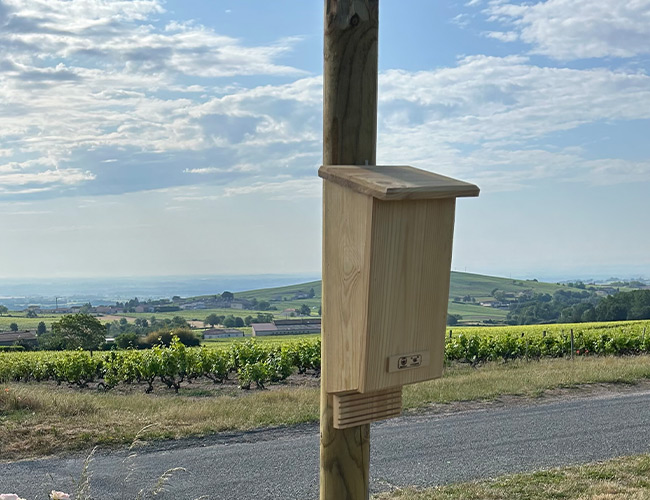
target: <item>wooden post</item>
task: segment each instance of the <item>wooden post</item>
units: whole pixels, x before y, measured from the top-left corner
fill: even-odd
[[[378,0],[325,0],[324,35],[323,165],[374,165],[376,161],[378,52]],[[337,430],[333,425],[333,396],[326,392],[329,362],[323,354],[321,375],[320,456],[320,500],[367,500],[369,496],[370,429],[368,424]],[[328,324],[326,313],[323,318],[322,353],[326,352]],[[324,281],[327,275],[323,272]]]
[[[574,333],[572,328],[570,331],[571,355],[571,359],[574,359]]]

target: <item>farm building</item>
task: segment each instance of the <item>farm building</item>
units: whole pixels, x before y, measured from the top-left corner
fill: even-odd
[[[17,332],[0,332],[0,346],[9,346],[14,345],[17,343],[32,345],[36,345],[38,342],[36,334],[34,331],[19,331]]]
[[[258,336],[281,335],[314,334],[321,332],[321,322],[320,318],[303,318],[299,319],[294,319],[276,320],[272,323],[252,323],[252,336]]]
[[[203,332],[203,339],[225,338],[232,337],[244,337],[244,332],[238,329],[234,328],[211,328]]]

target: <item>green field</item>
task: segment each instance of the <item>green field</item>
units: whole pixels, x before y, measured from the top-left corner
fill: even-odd
[[[44,321],[49,331],[51,323],[60,319],[61,315],[40,315],[36,318],[27,318],[23,312],[10,312],[11,316],[0,316],[0,331],[9,331],[11,323],[17,323],[19,330],[35,330],[40,322]]]
[[[300,335],[285,335],[265,336],[255,337],[256,340],[261,343],[272,344],[282,344],[287,342],[308,340],[307,341],[315,340],[320,338],[320,334],[304,334]],[[239,342],[250,339],[234,338],[230,338],[210,339],[201,341],[201,345],[217,347],[226,346],[235,342]],[[245,330],[245,327],[240,329]]]
[[[448,313],[462,316],[462,323],[475,323],[484,322],[490,320],[498,322],[504,322],[508,313],[508,310],[499,309],[472,304],[461,304],[450,301],[448,307]]]
[[[562,285],[531,280],[523,280],[488,276],[470,273],[465,273],[452,271],[450,283],[450,298],[468,295],[475,297],[477,301],[488,300],[493,298],[491,293],[495,288],[507,292],[517,293],[527,290],[531,290],[536,293],[547,293],[552,295],[555,291],[562,289],[579,290]]]
[[[527,280],[522,280],[496,277],[452,271],[450,285],[450,298],[448,312],[462,316],[462,323],[479,323],[487,321],[504,322],[508,311],[489,307],[479,306],[479,302],[495,300],[491,293],[496,289],[515,294],[526,291],[551,294],[561,289],[579,291],[575,288],[570,288],[564,285]],[[273,313],[277,317],[281,317],[281,311],[288,308],[297,308],[304,303],[310,306],[315,313],[321,303],[322,291],[322,281],[316,281],[296,285],[235,293],[236,298],[264,300],[271,302],[271,305],[277,307],[278,311],[265,311]],[[177,314],[189,319],[202,319],[212,312],[221,315],[233,314],[244,317],[249,314],[255,315],[259,311],[246,311],[226,309],[208,310],[187,311],[180,313],[162,313],[155,316],[166,317],[172,317]],[[314,288],[315,296],[311,299],[292,300],[293,296],[300,292],[308,292],[310,288]],[[475,299],[475,303],[454,302],[454,298],[461,298],[468,295]],[[280,301],[272,301],[279,297]],[[199,300],[201,296],[193,298]]]
[[[451,276],[448,313],[462,316],[461,324],[473,324],[491,321],[503,323],[507,315],[507,310],[481,306],[477,303],[494,300],[492,293],[495,289],[508,293],[517,293],[528,291],[552,294],[560,289],[578,291],[579,289],[557,284],[497,277],[451,271]],[[211,313],[225,316],[232,315],[244,318],[249,315],[256,316],[259,312],[272,313],[278,320],[289,315],[282,312],[286,309],[298,309],[303,303],[310,307],[313,315],[317,315],[322,297],[321,280],[288,286],[240,292],[235,293],[235,298],[250,299],[254,298],[260,301],[268,301],[275,310],[248,310],[221,308],[217,309],[182,310],[170,312],[146,313],[126,313],[121,315],[131,319],[141,318],[148,319],[152,316],[161,319],[179,316],[189,321],[202,321]],[[0,316],[0,331],[7,331],[11,322],[16,322],[21,330],[28,329],[35,329],[40,321],[44,321],[49,329],[51,323],[57,320],[58,316],[46,316],[35,318],[25,318],[23,312],[17,312],[7,316]],[[293,300],[294,296],[301,292],[308,293],[311,288],[314,288],[315,297]],[[469,303],[453,301],[470,295],[475,302]],[[198,300],[207,296],[198,296],[187,299]]]

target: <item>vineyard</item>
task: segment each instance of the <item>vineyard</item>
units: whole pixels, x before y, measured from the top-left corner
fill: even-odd
[[[605,322],[482,328],[461,328],[450,330],[446,339],[445,358],[449,361],[461,361],[475,364],[480,362],[519,359],[538,359],[544,357],[590,356],[597,355],[629,355],[650,353],[650,338],[646,333],[650,326],[650,321],[631,321],[627,322]]]
[[[232,374],[236,374],[240,387],[248,390],[253,382],[261,389],[266,383],[284,380],[296,371],[300,373],[318,373],[320,369],[320,340],[292,342],[283,344],[261,343],[251,340],[233,343],[226,349],[206,348],[187,348],[175,336],[169,347],[157,346],[147,350],[128,350],[89,354],[85,351],[43,352],[26,352],[0,353],[0,382],[54,381],[84,388],[97,381],[98,387],[108,390],[120,384],[144,384],[146,393],[153,391],[153,382],[158,379],[169,388],[177,392],[183,382],[204,377],[218,383],[227,380]]]
[[[320,339],[267,342],[259,342],[254,339],[234,342],[227,346],[191,348],[184,346],[176,337],[169,347],[158,346],[147,350],[128,350],[90,353],[83,351],[0,352],[0,382],[54,381],[86,388],[92,383],[107,391],[121,384],[141,384],[146,392],[153,391],[156,379],[177,393],[182,383],[203,378],[219,383],[236,377],[241,388],[250,389],[253,382],[257,388],[264,388],[265,384],[283,381],[295,373],[317,375],[320,370]],[[519,327],[485,328],[462,328],[449,330],[446,335],[445,358],[447,362],[461,362],[475,364],[491,361],[507,361],[517,359],[539,359],[543,357],[555,357],[607,355],[629,355],[650,353],[650,338],[646,333],[650,321],[634,322],[586,323],[570,325],[543,325]]]

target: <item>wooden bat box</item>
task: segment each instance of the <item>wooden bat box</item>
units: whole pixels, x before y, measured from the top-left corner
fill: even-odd
[[[324,353],[328,363],[327,393],[353,392],[364,393],[383,390],[440,377],[442,372],[451,262],[453,232],[456,197],[479,196],[478,186],[407,166],[364,166],[333,165],[320,167],[319,174],[324,180],[323,293],[323,317]]]

